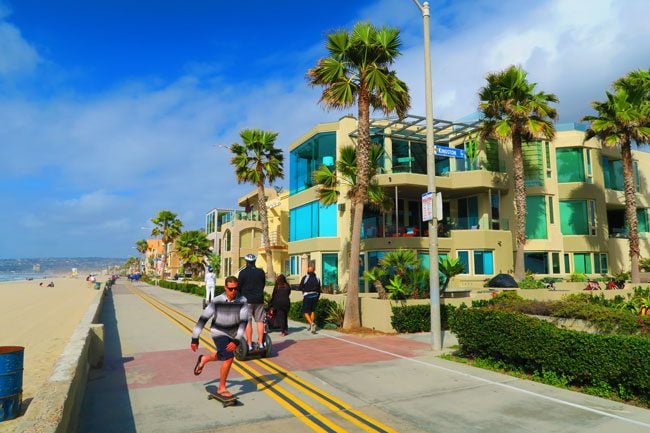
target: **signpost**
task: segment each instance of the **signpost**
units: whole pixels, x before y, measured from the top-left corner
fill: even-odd
[[[422,217],[424,222],[433,220],[433,192],[428,192],[423,194],[422,195]]]

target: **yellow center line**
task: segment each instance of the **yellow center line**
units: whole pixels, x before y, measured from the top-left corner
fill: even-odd
[[[330,432],[345,432],[346,430],[335,424],[320,414],[317,410],[301,400],[296,396],[277,384],[271,379],[252,368],[241,365],[237,362],[233,362],[233,368],[243,376],[255,383],[257,388],[260,389],[270,396],[283,407],[315,431],[327,433]],[[149,299],[156,299],[137,289],[129,288],[130,291],[138,296],[162,314],[166,316],[186,333],[192,335],[194,323],[190,326],[184,324],[170,314],[164,311],[158,306],[153,303],[155,302],[183,317],[189,319],[188,317],[163,303],[157,300],[153,301]],[[199,338],[203,346],[214,354],[216,351],[212,342],[204,336]]]
[[[396,433],[396,430],[380,422],[353,408],[348,404],[342,400],[306,381],[275,363],[266,358],[262,360],[252,360],[256,365],[261,367],[273,374],[277,374],[288,379],[290,384],[295,388],[307,394],[330,409],[335,413],[365,431],[372,432],[377,432]],[[196,321],[184,313],[150,295],[144,294],[155,302],[167,309],[184,318],[194,325]],[[206,335],[210,335],[208,330],[202,330]]]

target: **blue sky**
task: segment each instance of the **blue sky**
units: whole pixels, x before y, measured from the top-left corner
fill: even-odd
[[[401,28],[404,51],[395,68],[412,89],[412,114],[424,113],[422,33],[422,19],[411,0],[301,2],[288,0],[235,2],[217,1],[70,1],[0,0],[0,201],[0,258],[59,256],[130,256],[136,240],[146,237],[150,219],[160,208],[176,211],[189,229],[202,227],[207,209],[232,206],[250,187],[237,184],[228,163],[229,153],[215,145],[236,142],[240,129],[252,127],[279,131],[277,144],[283,148],[316,123],[334,119],[355,111],[328,112],[318,105],[319,91],[306,85],[305,72],[324,54],[325,35],[331,30],[350,27],[360,19]],[[576,121],[589,110],[589,101],[601,98],[611,82],[631,69],[648,66],[650,55],[650,29],[645,21],[650,8],[646,0],[585,0],[509,1],[432,1],[432,40],[435,117],[454,119],[476,110],[478,88],[482,87],[485,74],[516,63],[524,67],[541,89],[558,94],[561,122]]]

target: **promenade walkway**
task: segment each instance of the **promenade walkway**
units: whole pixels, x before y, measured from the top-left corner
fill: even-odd
[[[291,323],[289,336],[272,333],[274,354],[271,358],[235,364],[231,372],[229,389],[238,395],[243,405],[224,409],[218,402],[208,400],[204,387],[218,382],[218,363],[209,364],[201,376],[194,376],[192,371],[197,355],[189,350],[191,328],[200,314],[201,302],[198,297],[139,283],[121,282],[114,287],[104,305],[102,321],[105,325],[106,355],[103,368],[90,373],[79,432],[200,432],[219,431],[240,432],[394,432],[612,432],[650,432],[650,411],[462,365],[434,357],[429,350],[428,335],[357,337],[324,330],[313,336],[301,323]],[[207,354],[212,341],[206,332],[200,350]]]

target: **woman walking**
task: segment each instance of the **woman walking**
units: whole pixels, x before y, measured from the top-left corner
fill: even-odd
[[[284,336],[288,334],[288,315],[290,307],[290,293],[291,289],[284,275],[280,274],[276,280],[269,306],[274,309],[277,318],[273,321],[281,325],[281,335]]]

